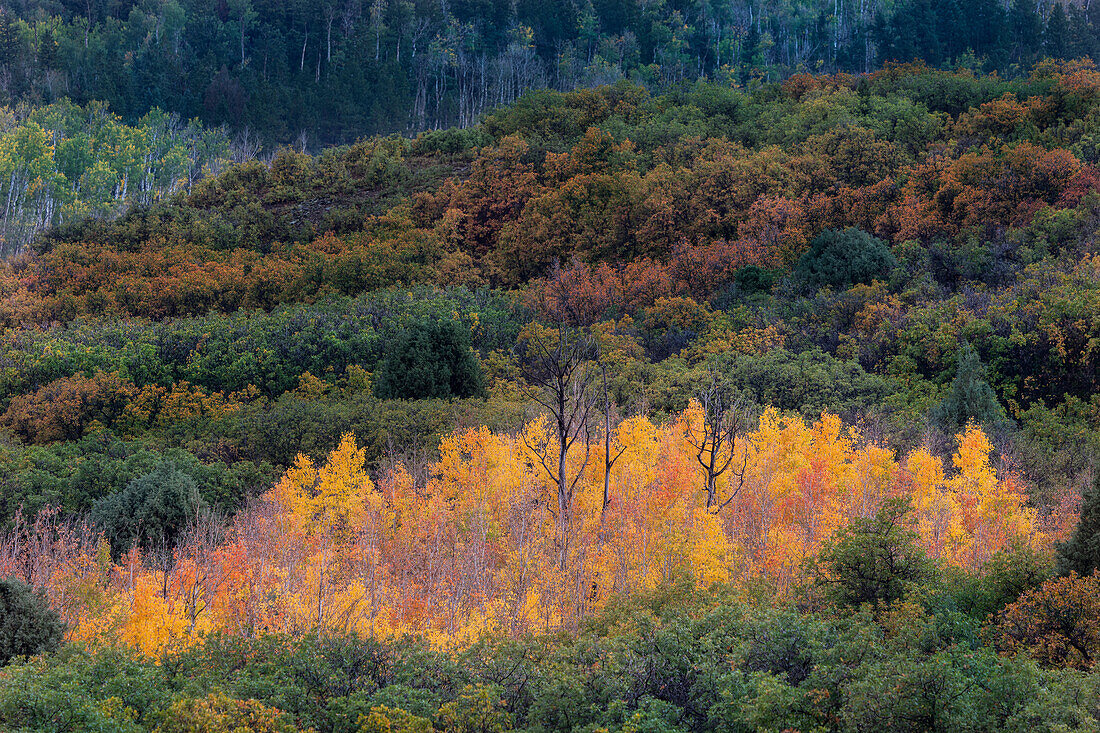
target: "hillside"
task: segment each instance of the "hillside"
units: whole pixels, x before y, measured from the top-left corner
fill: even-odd
[[[868,74],[798,74],[745,88],[701,80],[659,93],[628,81],[577,91],[535,90],[468,127],[365,139],[313,155],[284,148],[267,163],[253,159],[136,204],[119,218],[73,218],[0,267],[0,609],[31,624],[0,627],[1,728],[51,731],[62,711],[72,730],[434,731],[1086,730],[1100,718],[1098,675],[1100,376],[1100,73],[1091,62],[1046,60],[1013,77],[896,63]]]

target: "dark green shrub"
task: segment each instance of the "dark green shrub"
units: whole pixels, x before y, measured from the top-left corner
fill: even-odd
[[[410,324],[399,333],[386,350],[375,379],[375,394],[381,399],[439,399],[472,397],[483,393],[483,378],[480,365],[471,348],[469,331],[462,324],[452,321],[418,321]]]
[[[817,419],[824,410],[849,418],[863,411],[878,407],[898,389],[888,378],[866,372],[858,362],[838,359],[816,348],[796,353],[780,348],[758,355],[745,355],[730,359],[716,359],[716,365],[738,389],[745,391],[761,404],[801,413],[808,419]]]
[[[836,606],[857,607],[865,603],[887,604],[903,598],[913,589],[929,585],[936,579],[935,566],[917,543],[918,535],[906,524],[905,516],[909,508],[905,501],[893,499],[887,501],[873,518],[865,519],[859,518],[837,531],[836,535],[825,544],[812,568],[818,585],[827,599]]]
[[[33,591],[30,586],[14,578],[0,579],[0,665],[4,665],[17,656],[28,656],[55,651],[60,645],[64,632],[64,625],[56,612],[50,608],[44,596]]]
[[[93,509],[93,517],[109,541],[116,555],[136,545],[146,549],[170,549],[182,531],[203,505],[195,480],[172,463],[165,461],[148,473],[131,481],[123,491],[103,498],[96,503]]]
[[[809,249],[801,258],[794,269],[794,276],[814,289],[828,286],[838,290],[845,290],[853,285],[885,278],[898,263],[885,242],[859,229],[848,228],[841,231],[825,230],[814,239]]]
[[[776,272],[772,270],[767,270],[755,265],[749,265],[739,269],[734,276],[734,280],[741,291],[745,293],[750,293],[772,291],[776,278]]]

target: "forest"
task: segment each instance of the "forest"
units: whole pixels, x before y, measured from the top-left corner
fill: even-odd
[[[200,118],[207,127],[225,126],[270,144],[296,142],[314,147],[354,142],[359,136],[473,125],[481,113],[516,101],[528,88],[565,91],[625,80],[664,91],[701,78],[750,87],[797,73],[870,72],[888,62],[923,60],[934,66],[957,65],[1018,77],[1043,58],[1069,59],[1097,55],[1100,9],[1090,0],[547,0],[31,0],[7,0],[0,17],[0,104],[48,104],[67,98],[79,104],[105,102],[130,125],[156,107],[186,120]]]
[[[0,295],[0,729],[16,731],[335,731],[385,733],[820,731],[1096,731],[1100,725],[1100,70],[1089,60],[1093,4],[906,2],[764,3],[385,3],[372,5],[142,2],[11,2],[0,15],[0,52],[11,106],[0,121],[0,192],[5,200]],[[235,112],[193,85],[201,77],[243,92]],[[327,131],[299,115],[331,107]],[[340,83],[383,84],[393,98]],[[278,147],[305,129],[315,143]],[[462,44],[439,46],[452,26]]]

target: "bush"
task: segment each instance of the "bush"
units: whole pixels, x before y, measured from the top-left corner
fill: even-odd
[[[814,239],[809,249],[801,258],[794,270],[795,277],[815,289],[827,286],[839,290],[845,290],[853,285],[861,283],[869,284],[872,280],[885,278],[898,263],[884,241],[856,228],[848,228],[842,231],[826,230]]]
[[[749,265],[739,269],[735,274],[734,279],[739,289],[743,292],[749,294],[759,292],[770,292],[775,284],[776,276],[776,271],[763,269],[755,265]]]
[[[430,720],[415,716],[402,709],[395,709],[384,706],[374,706],[368,715],[361,715],[359,722],[359,733],[430,733],[433,729]]]
[[[13,578],[0,579],[0,665],[6,665],[13,657],[55,652],[61,643],[65,627],[57,613],[50,608],[44,596],[33,591],[30,586]]]
[[[904,523],[909,507],[904,501],[893,499],[887,501],[873,519],[855,519],[849,526],[840,529],[822,549],[813,568],[817,583],[823,590],[826,598],[836,606],[857,607],[865,603],[886,604],[902,599],[913,589],[927,585],[936,579],[936,568],[917,543],[918,535]]]
[[[176,701],[165,714],[162,722],[156,729],[156,733],[238,733],[244,731],[251,733],[291,733],[297,730],[285,715],[255,700],[237,700],[215,693],[201,699],[184,699]]]
[[[375,383],[375,393],[381,399],[446,399],[454,397],[463,398],[480,395],[483,391],[483,378],[480,365],[471,348],[469,331],[456,321],[417,321],[404,328],[390,345],[379,367]]]
[[[778,348],[759,355],[743,355],[717,367],[727,374],[730,382],[740,389],[748,392],[760,403],[783,410],[798,411],[808,419],[816,419],[824,409],[846,418],[880,405],[898,390],[889,379],[866,372],[858,362],[838,359],[816,348],[797,353]]]
[[[97,502],[93,510],[93,516],[109,541],[116,555],[136,545],[146,549],[167,549],[172,547],[187,523],[203,505],[195,480],[168,461],[160,464],[150,472],[130,482],[122,492],[106,497]]]

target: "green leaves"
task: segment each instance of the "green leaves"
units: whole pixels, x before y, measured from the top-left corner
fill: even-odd
[[[4,215],[0,220],[0,240],[4,241],[5,254],[15,254],[45,228],[85,217],[110,218],[133,205],[148,205],[183,188],[189,188],[194,179],[192,169],[214,171],[226,163],[230,146],[223,133],[214,145],[200,123],[183,124],[158,109],[148,113],[135,125],[125,125],[119,116],[109,113],[104,104],[94,103],[84,108],[66,101],[33,110],[28,119],[0,133],[0,198],[5,202]],[[191,145],[192,139],[203,139],[207,145]]]
[[[847,228],[842,231],[826,230],[814,239],[809,250],[802,256],[794,270],[794,276],[812,288],[829,287],[839,290],[844,290],[856,284],[868,284],[876,279],[885,279],[897,263],[885,242],[855,228]]]
[[[925,587],[937,579],[936,568],[917,543],[918,535],[906,525],[905,516],[909,509],[908,504],[896,499],[886,501],[874,518],[856,520],[842,529],[825,545],[812,565],[816,582],[829,602],[840,607],[858,607],[866,603],[883,606],[902,599],[911,592]]]
[[[115,554],[120,555],[135,545],[148,550],[171,553],[176,539],[203,508],[197,485],[192,477],[165,461],[148,473],[130,482],[123,491],[108,496],[97,502],[93,510],[93,516],[110,543]]]
[[[452,321],[411,322],[388,346],[386,354],[379,366],[375,382],[375,394],[382,399],[438,399],[471,397],[483,393],[483,380],[480,364],[471,350],[469,332],[459,323]]]
[[[34,655],[53,652],[58,648],[62,641],[64,626],[56,612],[50,608],[44,595],[36,593],[27,585],[13,578],[0,579],[0,666],[7,664],[13,657]]]
[[[943,401],[931,411],[930,419],[948,433],[956,432],[970,421],[976,421],[988,430],[1000,427],[1006,423],[1007,417],[992,388],[985,379],[985,369],[977,353],[965,343],[959,357],[956,374]]]

